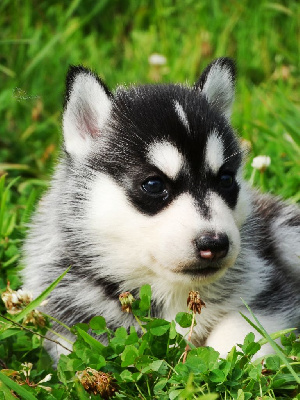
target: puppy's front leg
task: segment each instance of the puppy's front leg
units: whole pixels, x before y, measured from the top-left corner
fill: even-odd
[[[235,312],[224,317],[211,333],[206,341],[206,345],[212,347],[220,353],[220,357],[225,358],[233,346],[239,344],[243,344],[245,336],[250,332],[255,333],[255,340],[257,341],[261,339],[261,335],[251,327],[239,313]],[[269,333],[273,333],[285,327],[284,321],[282,321],[282,327],[279,326],[280,322],[276,319],[261,315],[257,315],[257,318],[267,331]],[[259,352],[255,354],[254,359],[274,352],[271,346],[268,344],[263,345]],[[244,313],[250,320],[251,318],[248,314]]]

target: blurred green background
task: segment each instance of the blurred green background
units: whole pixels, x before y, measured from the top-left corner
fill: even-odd
[[[264,153],[271,157],[271,165],[265,174],[263,190],[269,190],[293,201],[299,201],[300,163],[299,102],[299,81],[300,1],[232,0],[227,1],[211,0],[153,0],[111,0],[35,1],[1,0],[0,5],[0,69],[1,82],[0,103],[1,118],[0,137],[0,174],[8,173],[8,177],[21,175],[22,188],[29,185],[45,186],[59,147],[65,75],[70,64],[82,64],[96,71],[112,90],[119,84],[164,82],[193,83],[211,60],[219,56],[230,56],[236,60],[239,73],[233,117],[233,124],[238,133],[247,140],[246,145],[251,150],[246,169],[246,179],[251,175],[251,158]],[[159,53],[166,57],[166,64],[160,67],[152,67],[147,59],[154,53]],[[260,185],[258,173],[253,184]]]

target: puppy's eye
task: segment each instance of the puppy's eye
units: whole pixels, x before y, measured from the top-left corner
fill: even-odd
[[[228,189],[232,187],[234,183],[234,176],[230,173],[224,173],[220,175],[220,186],[223,188]]]
[[[142,188],[147,194],[155,196],[166,195],[167,193],[166,187],[164,181],[159,177],[150,177],[152,178],[148,178],[145,182],[142,183]]]

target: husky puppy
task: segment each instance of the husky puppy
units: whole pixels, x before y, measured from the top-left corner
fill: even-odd
[[[224,356],[237,343],[241,343],[251,328],[238,312],[247,314],[240,297],[247,302],[263,325],[270,333],[286,328],[298,326],[300,317],[299,275],[300,265],[300,210],[295,206],[288,205],[273,197],[260,194],[249,188],[242,178],[242,149],[230,123],[230,117],[235,85],[235,65],[229,58],[218,58],[208,66],[194,86],[171,84],[119,87],[112,93],[98,77],[82,66],[70,67],[67,77],[65,104],[63,118],[63,150],[49,190],[42,199],[33,217],[25,247],[24,287],[37,295],[51,283],[71,264],[71,270],[52,293],[46,311],[68,325],[89,321],[94,315],[103,315],[112,329],[122,325],[126,327],[134,323],[132,315],[121,312],[118,295],[126,290],[136,293],[143,284],[150,284],[153,292],[153,315],[170,320],[180,311],[186,311],[187,297],[190,290],[198,290],[206,306],[197,320],[193,335],[195,344],[212,346]],[[63,350],[52,345],[52,356],[56,359]]]

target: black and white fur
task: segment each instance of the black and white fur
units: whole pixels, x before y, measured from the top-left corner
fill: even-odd
[[[101,80],[89,70],[82,67],[71,67],[68,74],[63,124],[64,140],[63,151],[49,190],[42,199],[32,221],[25,247],[24,287],[38,295],[71,264],[72,269],[51,295],[46,311],[67,324],[89,321],[92,316],[103,315],[111,328],[133,324],[132,315],[121,312],[118,295],[125,290],[136,294],[143,283],[152,285],[154,315],[171,321],[179,311],[185,311],[189,290],[198,290],[206,306],[198,317],[193,336],[196,345],[211,345],[223,355],[236,343],[241,343],[251,328],[238,312],[246,313],[241,297],[247,302],[269,333],[299,325],[300,215],[299,209],[268,195],[262,195],[249,188],[242,178],[242,150],[230,123],[231,108],[234,97],[235,65],[229,58],[219,58],[210,64],[193,87],[175,84],[118,87],[113,95]],[[56,358],[63,349],[51,347]],[[270,351],[264,347],[262,353]]]

